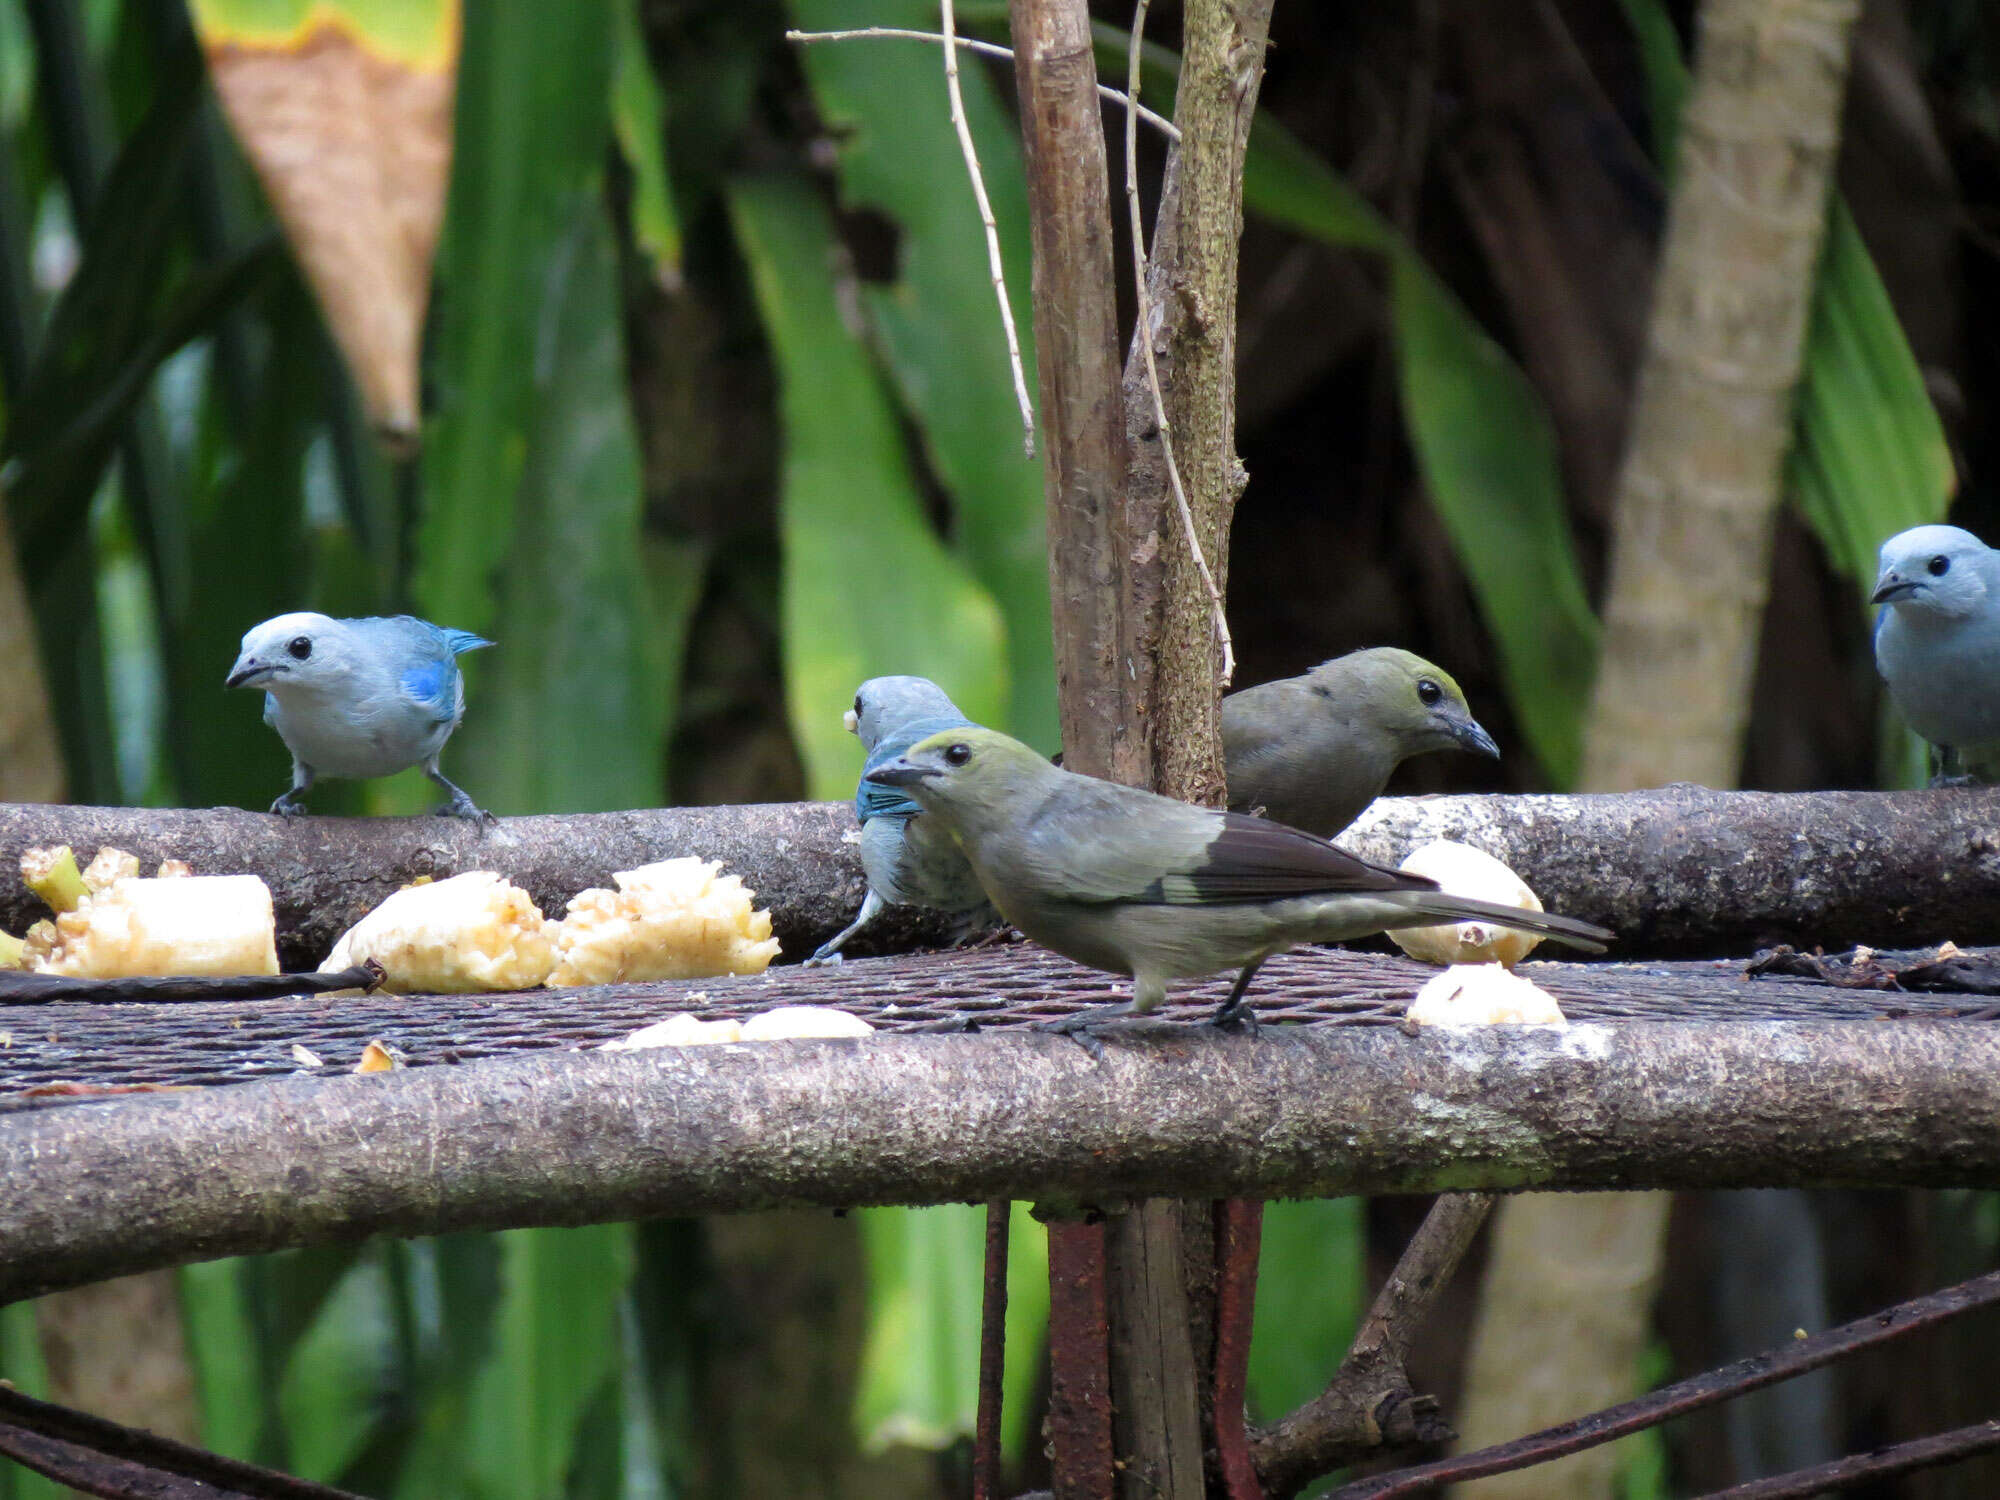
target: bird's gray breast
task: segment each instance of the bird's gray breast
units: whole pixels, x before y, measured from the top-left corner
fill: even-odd
[[[320,774],[340,778],[363,779],[388,775],[427,760],[442,748],[457,720],[441,722],[391,685],[363,688],[337,696],[293,693],[271,695],[275,705],[274,726],[292,753]]]
[[[933,818],[875,817],[862,827],[861,860],[870,887],[890,903],[921,906],[960,915],[987,906],[987,897],[960,848]]]
[[[1902,609],[1889,608],[1877,640],[1877,663],[1899,711],[1918,734],[1934,744],[1966,747],[2000,739],[2000,619],[1984,615],[1961,621],[1913,621]]]

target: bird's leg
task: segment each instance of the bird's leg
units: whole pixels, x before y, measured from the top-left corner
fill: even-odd
[[[969,931],[953,941],[952,947],[969,951],[983,950],[1008,945],[1022,940],[1017,931],[1003,920],[996,925]]]
[[[314,783],[315,773],[312,767],[295,757],[293,761],[293,785],[270,805],[269,812],[288,818],[304,815],[307,811],[303,803],[303,795]]]
[[[435,811],[442,816],[454,816],[480,823],[497,823],[497,818],[477,806],[463,790],[443,775],[434,757],[424,765],[425,774],[450,795],[450,800]]]
[[[1246,965],[1239,973],[1226,1000],[1212,1018],[1210,1024],[1219,1029],[1228,1030],[1241,1029],[1254,1036],[1258,1028],[1257,1018],[1245,998],[1253,978],[1265,961],[1265,957],[1259,957]]]
[[[1963,787],[1976,784],[1976,778],[1964,772],[1961,753],[1954,747],[1939,745],[1933,747],[1933,774],[1929,782],[1930,789]]]
[[[818,948],[804,963],[805,967],[833,965],[843,962],[844,956],[840,950],[851,937],[873,919],[886,904],[871,886],[867,892],[862,906],[854,922]]]

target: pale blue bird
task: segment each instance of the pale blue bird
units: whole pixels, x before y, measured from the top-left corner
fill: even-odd
[[[2000,555],[1961,528],[1930,524],[1901,532],[1882,544],[1873,602],[1881,606],[1874,638],[1876,664],[1899,711],[1911,728],[1934,748],[1934,787],[2000,779]]]
[[[888,905],[912,905],[939,910],[953,918],[959,936],[996,923],[998,917],[954,839],[906,792],[868,780],[869,774],[932,734],[973,725],[932,681],[918,676],[886,676],[863,682],[844,721],[860,740],[867,755],[853,805],[861,825],[860,856],[869,887],[856,921],[822,945],[807,962],[815,965],[841,962],[843,946]]]
[[[293,612],[265,621],[247,632],[225,685],[265,691],[264,721],[277,731],[293,758],[293,784],[269,809],[285,817],[304,813],[303,796],[319,776],[362,780],[389,775],[416,764],[451,797],[438,812],[476,820],[490,818],[438,768],[439,754],[463,716],[466,693],[455,656],[493,643],[467,631],[442,628],[411,616],[337,619],[313,612]]]

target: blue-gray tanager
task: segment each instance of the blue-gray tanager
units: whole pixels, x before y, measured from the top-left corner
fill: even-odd
[[[869,889],[855,922],[820,947],[807,962],[814,965],[840,962],[842,946],[888,905],[907,904],[940,910],[954,918],[961,935],[996,920],[989,902],[956,843],[906,794],[868,779],[868,773],[937,731],[974,727],[937,684],[918,676],[885,676],[863,682],[845,719],[848,729],[859,737],[867,756],[854,802],[861,829],[861,858]]]
[[[1219,708],[1230,806],[1331,839],[1341,832],[1381,793],[1398,764],[1417,754],[1455,748],[1497,758],[1500,752],[1488,732],[1476,722],[1456,681],[1435,665],[1407,651],[1387,647],[1361,650],[1327,661],[1303,675],[1262,684],[1224,697]]]
[[[2000,779],[2000,556],[1970,533],[1955,527],[1929,524],[1899,533],[1882,544],[1873,602],[1881,606],[1874,639],[1876,663],[1899,710],[1912,729],[1935,748],[1934,786]]]
[[[439,770],[438,755],[463,716],[465,693],[455,656],[493,643],[466,631],[442,628],[410,616],[335,619],[313,612],[293,612],[265,621],[247,632],[225,686],[263,689],[265,722],[275,728],[293,757],[293,786],[272,804],[271,812],[287,816],[303,813],[302,796],[320,775],[353,780],[385,776],[417,764],[451,796],[440,812],[476,820],[489,817]]]
[[[1080,963],[1133,978],[1133,1000],[1066,1019],[1052,1029],[1080,1032],[1116,1015],[1148,1013],[1162,1002],[1169,982],[1235,967],[1238,978],[1214,1021],[1226,1025],[1252,1020],[1243,998],[1260,964],[1298,944],[1341,941],[1391,929],[1476,919],[1537,934],[1597,952],[1614,934],[1583,921],[1445,894],[1427,877],[1371,865],[1308,833],[1246,814],[1215,811],[1057,768],[1025,745],[989,729],[969,728],[936,733],[868,773],[870,782],[906,790],[956,839],[1001,915],[1032,939]]]

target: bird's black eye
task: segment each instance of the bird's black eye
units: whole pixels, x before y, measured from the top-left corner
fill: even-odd
[[[948,765],[955,767],[965,766],[972,757],[971,746],[961,742],[950,745],[943,751],[943,758]]]
[[[1932,556],[1927,565],[1927,571],[1933,576],[1944,576],[1950,569],[1950,559],[1942,555]]]
[[[863,700],[861,695],[857,694],[854,700],[853,706],[853,710],[858,719],[863,711]]]
[[[312,643],[309,637],[299,636],[291,640],[286,647],[288,654],[295,659],[302,661],[308,659],[312,652]]]
[[[1427,678],[1418,680],[1417,693],[1421,703],[1427,707],[1436,705],[1443,696],[1442,688],[1433,680]]]

